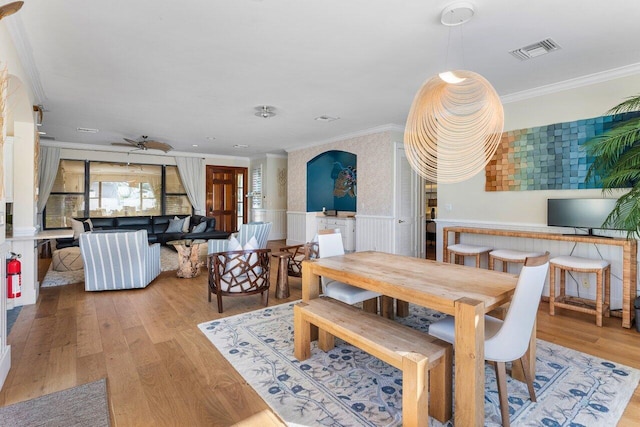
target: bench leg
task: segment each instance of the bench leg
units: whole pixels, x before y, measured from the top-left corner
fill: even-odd
[[[298,305],[294,305],[294,354],[297,360],[301,361],[310,358],[311,324],[305,319],[301,309]]]
[[[452,418],[452,366],[453,350],[452,345],[448,345],[444,356],[440,363],[429,371],[429,414],[434,418],[444,424]]]
[[[325,330],[319,328],[318,343],[318,347],[321,351],[327,352],[331,350],[335,347],[335,339],[333,335],[329,333]]]
[[[429,416],[428,403],[429,399],[428,382],[429,378],[428,359],[422,355],[414,353],[409,353],[404,355],[402,364],[403,380],[403,395],[402,399],[403,411],[403,425],[421,427],[428,427],[429,421],[428,414]]]

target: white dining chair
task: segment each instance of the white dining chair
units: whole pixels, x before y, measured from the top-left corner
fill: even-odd
[[[519,276],[515,291],[508,310],[504,320],[485,315],[485,342],[484,349],[486,361],[495,362],[496,377],[498,386],[499,399],[503,426],[509,427],[509,410],[507,398],[505,362],[520,360],[531,399],[534,403],[536,399],[533,383],[530,373],[527,352],[535,323],[539,303],[549,269],[549,252],[537,257],[527,258]],[[448,316],[444,319],[429,325],[428,334],[453,344],[455,340],[455,326],[453,317]]]
[[[338,300],[350,305],[378,298],[381,294],[337,281],[330,278],[322,277],[321,281],[324,295]],[[317,236],[319,258],[323,258],[340,255],[344,255],[344,248],[341,234],[339,229],[320,230]],[[369,311],[377,311],[375,310],[366,310]]]

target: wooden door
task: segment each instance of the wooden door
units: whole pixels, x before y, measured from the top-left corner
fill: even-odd
[[[216,229],[223,231],[234,232],[238,230],[240,224],[245,222],[247,211],[246,201],[247,185],[247,168],[216,166],[207,165],[206,170],[206,204],[207,216],[216,218]]]

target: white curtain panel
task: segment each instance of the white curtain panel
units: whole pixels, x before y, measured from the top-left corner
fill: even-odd
[[[60,158],[60,148],[54,147],[40,146],[39,161],[39,191],[37,205],[37,210],[40,224],[41,222],[41,216],[52,189],[58,170]]]
[[[188,197],[197,215],[205,215],[205,183],[203,178],[204,162],[203,158],[191,157],[175,157],[177,167],[184,187]]]

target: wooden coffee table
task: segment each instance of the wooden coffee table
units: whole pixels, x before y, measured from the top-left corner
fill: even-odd
[[[204,263],[199,260],[199,250],[200,246],[207,243],[207,240],[198,239],[194,240],[190,239],[184,239],[180,240],[168,241],[167,244],[174,246],[178,254],[178,269],[176,275],[180,278],[193,278],[199,276],[201,267]]]

